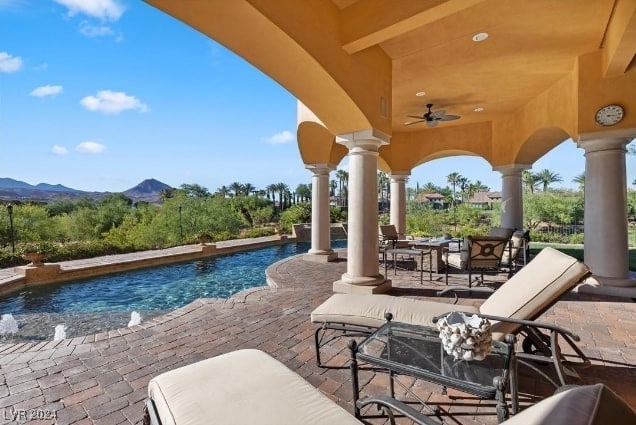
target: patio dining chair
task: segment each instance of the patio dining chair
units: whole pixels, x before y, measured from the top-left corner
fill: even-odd
[[[492,319],[493,339],[502,340],[507,333],[521,336],[523,352],[519,351],[517,357],[524,360],[551,364],[559,382],[542,373],[544,377],[557,386],[566,384],[563,362],[572,357],[578,357],[580,363],[589,364],[589,360],[575,343],[580,338],[575,334],[559,326],[537,322],[538,318],[565,294],[590,275],[586,266],[574,258],[547,246],[537,256],[493,293],[479,307],[453,304],[380,294],[369,295],[347,294],[334,294],[311,312],[311,321],[317,325],[314,337],[317,362],[321,367],[320,349],[335,339],[347,335],[368,335],[386,322],[385,315],[391,313],[394,321],[423,326],[434,326],[436,318],[453,311],[461,311],[471,314],[486,315]],[[559,343],[562,339],[575,354],[566,356],[562,352]],[[471,291],[480,291],[472,287]]]
[[[472,287],[473,281],[473,274],[479,273],[479,278],[478,283],[483,283],[484,273],[497,273],[501,272],[501,263],[505,252],[509,249],[510,239],[502,236],[467,236],[459,252],[451,252],[447,249],[444,253],[445,271],[445,281],[447,286],[449,272],[459,272],[468,274],[468,288]]]
[[[511,236],[508,249],[504,250],[501,262],[502,269],[507,270],[510,278],[519,268],[524,266],[529,260],[529,244],[530,240],[529,231],[515,231]]]
[[[410,247],[409,242],[413,239],[407,236],[401,240],[394,224],[389,224],[387,225],[378,225],[378,232],[380,247],[385,247],[389,249],[395,249],[408,248]]]

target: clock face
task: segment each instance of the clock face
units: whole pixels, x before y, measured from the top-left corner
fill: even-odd
[[[599,110],[596,114],[595,120],[599,125],[606,126],[611,126],[616,124],[623,119],[624,112],[622,107],[618,105],[607,105]]]

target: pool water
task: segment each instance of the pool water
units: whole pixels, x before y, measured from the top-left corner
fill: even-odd
[[[67,324],[67,337],[89,334],[127,325],[133,311],[141,313],[142,321],[186,305],[198,298],[228,298],[243,290],[266,285],[265,270],[272,264],[287,257],[307,252],[311,245],[304,243],[290,243],[212,257],[206,259],[106,275],[77,281],[26,288],[7,297],[0,298],[0,314],[10,313],[18,320],[20,328],[20,339],[52,339],[55,324]],[[346,240],[332,241],[332,248],[346,247]]]

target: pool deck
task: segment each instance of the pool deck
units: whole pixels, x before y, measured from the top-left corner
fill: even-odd
[[[347,410],[352,411],[352,396],[350,372],[347,367],[324,369],[316,366],[313,342],[314,327],[309,320],[310,312],[332,294],[332,283],[346,271],[346,259],[330,263],[304,261],[301,254],[281,261],[267,269],[267,278],[271,285],[242,292],[228,300],[200,299],[184,307],[136,326],[73,339],[0,345],[0,423],[65,424],[140,424],[149,380],[160,373],[239,348],[256,348],[273,355]],[[580,347],[593,359],[593,365],[579,371],[587,383],[604,382],[636,408],[636,303],[623,299],[584,295],[573,292],[542,316],[542,321],[567,327],[581,336]],[[496,424],[494,404],[450,389],[448,396],[442,395],[440,387],[426,382],[406,379],[407,385],[424,400],[440,406],[449,423],[472,424]],[[444,288],[442,276],[433,274],[434,280],[420,285],[418,272],[388,270],[394,286],[390,294],[448,302],[435,296],[435,291]],[[548,384],[520,369],[520,390],[522,407],[535,402],[553,391]],[[361,376],[362,394],[386,393],[387,383],[386,375],[365,369]],[[333,366],[348,366],[347,341],[340,341],[324,350],[324,361]],[[55,415],[57,419],[26,421],[19,417],[32,414]],[[483,297],[461,298],[460,303],[477,305],[483,301]],[[110,256],[90,261],[119,261],[124,257]],[[466,275],[454,275],[451,283],[466,280]],[[9,272],[0,270],[0,281],[11,277]],[[370,423],[385,423],[382,419]]]

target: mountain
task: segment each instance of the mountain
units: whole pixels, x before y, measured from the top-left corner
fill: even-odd
[[[133,202],[144,201],[152,203],[159,203],[161,200],[160,195],[163,190],[172,188],[170,186],[155,179],[146,179],[134,187],[121,193],[133,200]]]
[[[87,197],[94,199],[99,199],[111,192],[91,192],[83,191],[71,188],[58,184],[40,183],[36,185],[32,185],[25,182],[9,178],[0,178],[0,200],[10,201],[37,202],[49,202],[57,200],[66,199],[72,200]],[[162,190],[171,188],[170,186],[155,179],[148,179],[131,188],[121,193],[130,198],[135,202],[142,201],[157,203],[161,202],[160,195]]]

